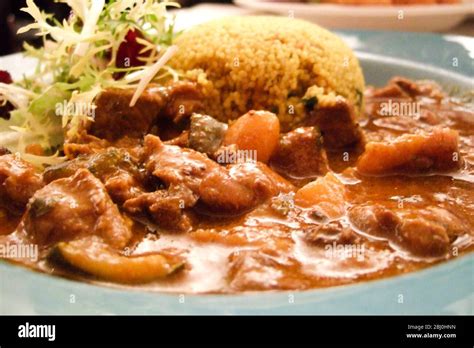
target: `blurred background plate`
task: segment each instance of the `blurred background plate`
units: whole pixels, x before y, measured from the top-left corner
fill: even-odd
[[[396,277],[351,285],[302,292],[256,293],[241,295],[188,295],[183,298],[178,294],[151,293],[102,287],[69,280],[35,272],[0,260],[0,314],[474,314],[474,254],[472,253],[445,263],[420,271]],[[395,74],[412,78],[433,79],[448,87],[455,85],[465,89],[474,88],[472,80],[474,49],[472,38],[426,34],[418,34],[344,31],[339,33],[357,52],[364,70],[367,84],[382,85]],[[34,62],[17,55],[0,58],[0,69],[10,70],[17,78],[35,66]],[[452,64],[455,57],[458,64]]]
[[[234,3],[242,7],[249,9],[299,18],[309,20],[325,27],[340,29],[349,28],[406,31],[445,31],[456,26],[474,12],[474,4],[472,0],[467,0],[458,4],[428,5],[390,6],[381,5],[377,6],[362,5],[358,6],[328,4],[259,0],[234,0]]]

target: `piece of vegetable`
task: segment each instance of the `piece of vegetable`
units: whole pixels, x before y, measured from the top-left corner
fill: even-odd
[[[61,259],[72,266],[101,279],[106,280],[123,283],[146,283],[167,276],[182,267],[184,263],[182,258],[178,256],[163,255],[155,253],[140,255],[124,256],[111,248],[95,237],[90,237],[82,239],[68,242],[59,242],[52,252],[52,257]]]
[[[229,128],[224,140],[224,145],[236,144],[239,150],[256,150],[257,161],[267,163],[270,158],[278,146],[280,131],[280,125],[278,117],[273,113],[266,111],[251,111],[236,120]]]
[[[219,148],[223,141],[225,135],[228,128],[227,124],[218,121],[211,116],[198,114],[192,114],[191,119],[189,137],[189,147],[190,147],[200,152],[210,155],[214,154]]]
[[[344,214],[344,184],[340,182],[334,174],[329,173],[322,177],[318,178],[318,179],[307,184],[297,191],[294,198],[296,205],[306,208],[310,208],[317,207],[327,218],[338,218]]]
[[[107,176],[117,172],[120,168],[140,178],[140,171],[136,164],[133,163],[128,152],[121,149],[110,147],[106,151],[97,153],[87,156],[79,156],[75,159],[47,167],[43,173],[43,180],[48,183],[58,179],[74,175],[79,169],[84,168],[88,169],[92,174],[101,180],[104,181]]]

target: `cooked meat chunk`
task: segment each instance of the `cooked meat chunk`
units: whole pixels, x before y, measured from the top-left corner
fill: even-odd
[[[461,165],[461,160],[458,147],[458,132],[448,129],[435,129],[432,133],[426,134],[406,134],[396,138],[392,143],[372,142],[367,144],[364,152],[359,159],[357,164],[357,168],[360,173],[372,175],[413,173],[414,174],[420,173],[443,172],[459,169]]]
[[[64,241],[68,241],[92,235],[101,236],[111,247],[123,248],[128,242],[131,237],[131,230],[127,221],[120,213],[117,207],[109,197],[103,184],[86,169],[79,169],[73,176],[53,181],[35,193],[28,204],[26,213],[18,228],[20,233],[24,233],[36,243],[43,245],[49,245]]]
[[[409,211],[402,211],[397,212],[378,204],[373,205],[366,205],[353,207],[349,212],[349,217],[354,226],[366,233],[385,238],[395,243],[408,250],[415,255],[428,256],[439,256],[443,255],[448,251],[450,243],[454,241],[458,236],[468,232],[467,228],[461,220],[447,210],[439,207],[430,207],[426,209],[420,209],[414,214]]]
[[[272,170],[265,164],[257,162],[258,163],[245,163],[230,165],[227,167],[231,176],[233,177],[241,183],[252,188],[252,190],[262,197],[268,194],[274,195],[280,192],[286,193],[295,190],[293,185]],[[260,182],[265,178],[272,184],[267,186],[264,189]]]
[[[178,269],[183,265],[184,261],[180,256],[168,255],[157,253],[150,253],[143,255],[124,256],[111,248],[95,236],[93,236],[65,243],[61,242],[53,250],[52,257],[66,262],[72,266],[101,279],[123,283],[137,284],[149,282],[166,276],[172,273]]]
[[[411,219],[404,219],[398,229],[397,232],[401,245],[416,255],[433,256],[442,255],[446,253],[449,247],[449,238],[444,227],[437,223],[423,218],[415,218]]]
[[[386,98],[393,98],[398,100],[402,99],[407,100],[411,99],[410,95],[405,92],[398,84],[392,83],[380,88],[369,87],[366,91],[366,96],[374,99],[381,98],[381,100],[386,101],[385,97]]]
[[[145,167],[149,173],[157,177],[167,186],[171,185],[176,186],[184,185],[197,194],[201,181],[209,172],[216,168],[220,168],[220,166],[205,155],[191,149],[183,148],[177,146],[164,144],[158,137],[151,135],[146,135],[144,145],[144,153]]]
[[[218,121],[211,117],[212,116],[197,114],[192,114],[191,119],[189,138],[189,146],[197,151],[204,153],[211,156],[218,150],[223,140],[227,130],[227,124]]]
[[[143,192],[145,186],[143,182],[139,180],[139,177],[132,174],[132,173],[125,170],[118,170],[113,174],[103,179],[103,182],[107,191],[115,203],[119,204],[123,204],[124,202],[137,196]]]
[[[188,211],[186,209],[194,206],[197,200],[197,196],[188,188],[184,186],[172,186],[167,190],[160,190],[149,193],[144,193],[135,198],[127,200],[124,205],[124,209],[131,214],[148,218],[162,228],[180,231],[188,231],[191,227],[191,222]]]
[[[301,266],[297,260],[282,254],[274,250],[263,249],[265,250],[242,250],[237,252],[233,252],[229,257],[230,266],[227,275],[230,287],[234,290],[248,290],[293,289],[297,289],[304,288],[307,281],[300,270]]]
[[[23,211],[28,201],[36,191],[44,186],[40,173],[29,163],[12,154],[8,154],[6,155],[0,156],[0,205],[7,209],[12,213],[19,214]]]
[[[457,216],[450,212],[449,210],[438,207],[429,207],[425,209],[419,209],[416,214],[428,220],[433,221],[441,225],[446,229],[450,242],[456,241],[456,238],[466,233],[474,233],[467,227],[466,223]]]
[[[352,223],[359,229],[372,235],[383,237],[390,237],[401,223],[400,217],[390,209],[378,204],[373,205],[361,206],[356,206],[349,210],[349,217]]]
[[[99,138],[89,134],[83,129],[71,139],[66,139],[64,145],[63,150],[68,159],[73,159],[81,155],[87,155],[102,151],[105,147],[106,148],[110,146],[110,142],[104,139]]]
[[[318,178],[318,179],[307,184],[298,190],[295,195],[295,203],[300,206],[305,208],[309,208],[315,211],[317,215],[332,219],[338,218],[344,214],[344,207],[345,201],[344,194],[345,190],[344,185],[335,175],[330,172],[323,177]]]
[[[353,105],[343,97],[337,96],[333,101],[325,103],[318,103],[316,107],[310,112],[304,123],[305,126],[315,126],[319,128],[323,139],[323,144],[326,149],[331,150],[339,150],[355,146],[364,142],[363,134],[357,122]]]
[[[208,208],[221,209],[226,213],[233,212],[240,212],[251,208],[263,200],[282,191],[292,190],[292,185],[261,163],[239,163],[226,168],[219,165],[204,155],[196,151],[165,144],[157,137],[149,135],[145,139],[145,148],[144,155],[147,160],[145,165],[148,171],[161,180],[167,186],[184,186],[190,189]]]
[[[174,145],[182,147],[190,147],[189,142],[189,131],[185,130],[179,135],[175,137],[164,142],[167,145]]]
[[[436,99],[439,99],[445,96],[441,89],[439,85],[432,81],[418,81],[416,82],[403,77],[394,77],[389,81],[388,86],[393,85],[397,86],[401,89],[407,94],[413,98],[417,97],[424,96]]]
[[[110,147],[125,149],[136,162],[141,156],[143,139],[139,138],[134,138],[127,136],[125,136],[115,141],[110,141],[103,139],[101,139],[89,134],[88,134],[83,130],[72,139],[67,139],[64,145],[64,152],[68,159],[73,159],[81,155],[89,155],[101,152]]]
[[[133,137],[141,137],[145,134],[149,133],[166,102],[162,94],[155,88],[147,88],[133,107],[129,106],[131,100],[134,93],[134,89],[108,89],[101,93],[96,99],[96,103],[95,116],[89,131],[93,135],[110,140],[115,140],[126,135]]]
[[[339,245],[361,243],[362,238],[355,233],[348,225],[341,222],[342,221],[336,220],[338,221],[331,221],[318,225],[313,228],[310,228],[305,231],[305,239],[308,243],[319,246],[331,245],[331,244],[335,243]]]
[[[255,163],[245,163],[228,166],[228,170],[218,167],[211,172],[203,179],[199,188],[200,200],[213,210],[228,213],[239,213],[255,207],[256,205],[269,198],[277,195],[281,192],[285,193],[293,190],[293,186],[262,163],[259,162]]]
[[[145,165],[148,171],[157,177],[168,186],[179,186],[184,185],[197,195],[206,206],[215,210],[220,209],[226,213],[239,212],[250,209],[263,200],[282,191],[292,190],[292,186],[285,180],[261,163],[240,163],[226,168],[219,165],[204,155],[196,151],[175,146],[163,144],[159,138],[150,135],[145,138],[145,156],[148,160]]]
[[[186,82],[178,82],[165,87],[150,86],[144,92],[133,107],[129,106],[131,100],[134,93],[134,89],[108,89],[103,92],[97,97],[94,121],[91,125],[89,130],[91,134],[109,140],[116,140],[124,136],[135,137],[142,137],[146,134],[150,133],[152,129],[157,123],[159,119],[166,119],[177,123],[183,118],[190,116],[192,113],[200,111],[201,105],[201,94],[194,83]]]
[[[220,168],[217,168],[206,175],[201,183],[199,193],[201,200],[213,210],[220,212],[242,212],[255,206],[258,201],[255,192],[253,192],[251,188],[241,184],[237,179],[231,176],[229,172]],[[267,181],[262,186],[266,187]]]
[[[322,141],[321,136],[315,127],[300,127],[282,136],[275,154],[270,161],[270,165],[275,171],[299,184],[303,184],[315,179],[317,176],[325,174],[328,170],[328,160],[325,151],[322,146]]]
[[[86,168],[104,183],[107,190],[114,201],[121,204],[126,200],[134,197],[144,190],[146,179],[139,169],[138,165],[131,157],[127,150],[110,147],[94,154],[88,156],[82,155],[73,160],[49,167],[44,172],[43,177],[46,183],[52,182],[57,179],[72,176],[81,168]]]
[[[203,108],[201,91],[197,88],[196,84],[189,82],[182,81],[180,82],[176,82],[166,88],[161,90],[166,100],[166,106],[164,110],[165,116],[171,119],[176,123],[180,122],[184,118],[190,117],[194,113],[200,112]]]

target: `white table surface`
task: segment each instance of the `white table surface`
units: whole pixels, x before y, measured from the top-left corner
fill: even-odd
[[[230,4],[210,4],[204,3],[192,7],[170,11],[179,14],[177,17],[177,29],[183,29],[190,26],[226,16],[233,15],[239,15],[262,14],[261,12],[257,12]],[[471,16],[460,25],[457,27],[443,33],[444,34],[474,36],[474,17]]]

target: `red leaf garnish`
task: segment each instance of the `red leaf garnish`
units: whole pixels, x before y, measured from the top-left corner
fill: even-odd
[[[11,84],[13,81],[11,77],[10,73],[4,70],[0,70],[0,82],[8,84]]]
[[[140,54],[140,51],[146,47],[137,41],[138,37],[139,38],[143,39],[143,35],[139,31],[135,30],[129,30],[125,38],[124,42],[121,43],[117,51],[116,66],[120,68],[126,68],[131,67],[140,66],[144,64],[139,58],[149,56],[151,52],[147,52]]]
[[[7,121],[10,117],[10,112],[14,109],[13,105],[9,102],[8,102],[4,105],[3,106],[1,101],[0,104],[0,118],[7,119]],[[0,82],[8,84],[11,84],[13,81],[9,72],[2,70],[0,70]]]

